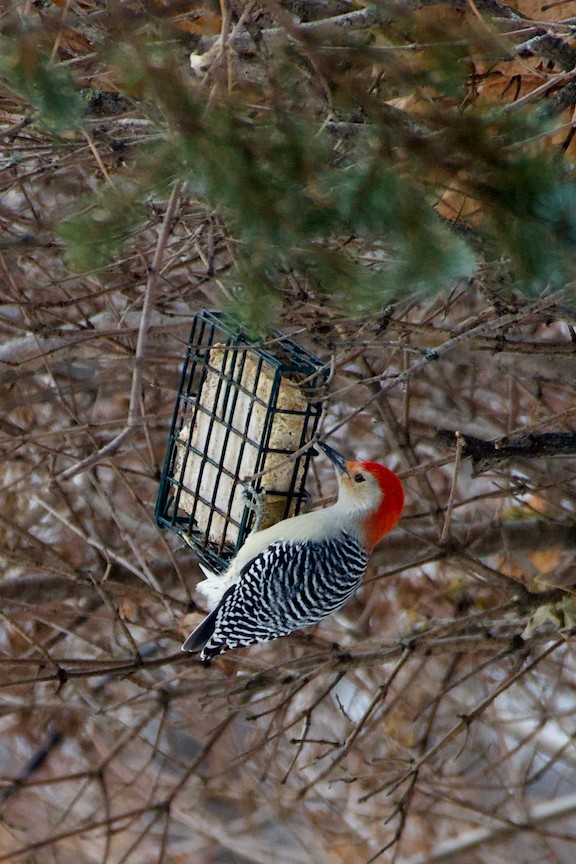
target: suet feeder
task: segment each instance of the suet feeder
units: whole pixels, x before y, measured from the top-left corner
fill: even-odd
[[[185,536],[203,562],[219,572],[240,547],[254,524],[254,498],[264,502],[260,528],[301,512],[307,496],[304,486],[311,456],[310,448],[299,452],[314,436],[320,419],[328,372],[323,362],[277,330],[264,342],[254,342],[222,313],[203,311],[194,317],[180,381],[156,507],[157,524]]]

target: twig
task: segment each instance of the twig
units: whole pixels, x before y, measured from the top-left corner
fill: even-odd
[[[450,523],[455,499],[457,484],[460,463],[464,442],[462,434],[458,431],[454,433],[456,440],[456,450],[453,475],[452,480],[448,503],[446,509],[444,524],[442,530],[439,543],[442,545],[446,543],[450,527]]]
[[[167,206],[152,262],[150,266],[142,310],[134,359],[134,367],[126,427],[106,445],[80,462],[57,475],[59,481],[67,481],[97,464],[116,452],[123,443],[136,430],[140,413],[140,398],[143,364],[151,318],[155,300],[161,263],[170,232],[182,184],[178,182],[174,186]]]
[[[364,713],[344,742],[338,752],[320,774],[303,787],[298,794],[299,799],[304,797],[309,790],[326,778],[350,751],[354,743],[377,708],[386,698],[390,687],[396,677],[403,667],[411,654],[410,648],[405,648],[384,683],[380,685]]]
[[[423,357],[417,360],[406,370],[389,376],[384,374],[379,377],[382,383],[380,390],[364,401],[360,407],[345,416],[324,434],[327,438],[343,426],[348,425],[351,419],[366,410],[369,404],[378,399],[380,395],[391,390],[396,387],[405,383],[418,371],[431,363],[438,361],[457,347],[479,336],[485,336],[516,325],[523,321],[529,320],[530,316],[543,313],[561,301],[566,295],[566,290],[561,290],[552,294],[544,296],[532,303],[521,307],[516,311],[498,316],[488,320],[465,322],[457,333],[443,343],[432,349],[428,349]]]
[[[288,38],[298,36],[303,37],[312,35],[317,38],[322,38],[336,30],[348,33],[372,27],[379,19],[379,14],[375,6],[334,16],[300,24],[291,23],[290,33],[283,27],[269,28],[261,31],[260,38],[265,44],[270,45]],[[237,50],[244,51],[255,48],[254,40],[249,33],[234,35],[233,45]],[[209,49],[216,41],[220,39],[220,35],[203,37],[199,42],[200,53]]]
[[[529,459],[548,457],[568,456],[576,454],[576,433],[547,433],[518,435],[493,441],[486,441],[470,435],[444,429],[437,432],[437,438],[441,441],[451,444],[456,443],[456,447],[460,449],[462,456],[471,460],[474,467],[474,472],[478,473],[490,469],[493,465],[512,460]]]
[[[573,80],[562,88],[559,92],[549,99],[535,110],[534,114],[539,117],[545,119],[549,118],[561,113],[567,108],[573,106],[576,102],[576,81]]]
[[[56,747],[62,743],[63,735],[57,730],[51,727],[49,736],[47,740],[33,755],[22,769],[10,783],[7,787],[0,792],[0,808],[10,799],[14,797],[33,776],[37,772],[44,766],[47,760]]]
[[[558,648],[565,644],[565,639],[559,639],[548,646],[529,663],[525,664],[523,660],[520,661],[520,668],[513,672],[471,710],[461,717],[444,736],[432,745],[421,757],[414,761],[409,769],[399,776],[387,790],[387,794],[390,794],[407,780],[426,762],[432,758],[460,734],[468,729],[473,720],[482,715],[487,708],[494,702],[496,698],[507,690],[517,681],[535,668],[540,662],[551,654]],[[362,803],[388,788],[383,785],[359,798]]]
[[[576,525],[561,523],[554,523],[544,519],[523,519],[504,522],[485,522],[472,526],[467,523],[452,522],[452,539],[458,544],[459,554],[468,549],[478,558],[486,557],[505,550],[507,554],[528,551],[535,552],[557,548],[576,550]],[[82,572],[69,574],[46,561],[36,560],[31,554],[15,553],[1,546],[0,551],[4,559],[30,571],[39,569],[38,575],[24,575],[0,581],[0,598],[3,603],[30,604],[39,603],[48,595],[53,602],[70,597],[73,591],[75,597],[93,595],[93,585]],[[439,551],[433,554],[445,558],[451,551],[438,549],[438,535],[435,525],[411,531],[397,532],[389,537],[373,555],[373,568],[379,575],[366,580],[366,584],[382,577],[382,567],[387,568],[383,577],[388,578],[390,570],[398,566],[403,570],[422,565],[427,546]],[[115,559],[113,575],[106,579],[106,592],[115,596],[128,596],[138,603],[151,596],[142,584],[142,572],[131,565],[129,570],[125,568],[123,559]],[[148,566],[156,581],[163,586],[163,597],[174,585],[174,561],[170,556],[149,561]],[[197,562],[197,555],[185,550],[177,558],[188,569]],[[173,596],[169,597],[172,608],[187,608],[187,602]],[[41,549],[39,555],[46,555],[47,550]]]
[[[162,594],[162,590],[154,576],[148,568],[146,574],[137,568],[127,559],[117,553],[93,537],[86,534],[47,502],[35,494],[31,497],[38,505],[48,512],[75,534],[80,537],[85,543],[101,552],[105,557],[116,561],[129,572],[133,574],[160,594]]]
[[[31,854],[48,846],[56,845],[63,840],[96,831],[102,828],[111,829],[115,824],[137,819],[149,814],[157,813],[161,805],[153,803],[144,806],[127,810],[114,815],[110,815],[102,819],[95,819],[89,822],[87,821],[67,830],[52,834],[40,840],[28,843],[24,846],[12,850],[12,851],[0,854],[0,862],[8,862],[25,855],[29,861]]]
[[[544,57],[554,63],[560,68],[567,72],[573,70],[576,66],[576,50],[572,47],[560,37],[547,31],[538,31],[536,35],[516,47],[516,51],[520,57],[528,57],[534,54]]]
[[[532,807],[528,814],[520,816],[517,820],[505,820],[492,827],[471,830],[438,844],[435,848],[408,858],[399,859],[396,864],[437,864],[437,862],[446,862],[454,859],[461,860],[462,856],[474,849],[481,847],[485,849],[487,845],[497,842],[501,842],[525,830],[533,830],[536,825],[546,822],[572,815],[576,812],[576,794],[573,793],[538,804]]]

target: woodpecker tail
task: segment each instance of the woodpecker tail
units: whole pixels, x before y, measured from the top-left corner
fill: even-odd
[[[218,604],[228,586],[226,579],[224,574],[218,574],[211,571],[206,567],[199,563],[199,567],[206,578],[196,585],[196,590],[203,595],[206,599],[209,611],[214,609]]]
[[[180,648],[184,651],[194,652],[202,649],[214,633],[216,622],[217,609],[215,609],[203,620],[187,638]]]
[[[207,616],[186,639],[181,648],[184,651],[194,652],[202,649],[214,633],[216,622],[216,615],[220,606],[220,602],[227,587],[222,575],[213,572],[203,565],[199,563],[200,568],[206,578],[197,585],[197,590],[207,599],[209,607],[212,611]]]

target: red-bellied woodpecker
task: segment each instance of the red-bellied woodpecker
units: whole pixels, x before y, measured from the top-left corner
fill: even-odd
[[[198,587],[213,607],[211,612],[184,642],[182,649],[188,651],[201,650],[201,659],[205,660],[231,649],[272,640],[316,623],[344,605],[356,590],[365,572],[369,556],[376,543],[396,525],[403,507],[404,495],[401,481],[393,472],[378,463],[361,461],[346,461],[328,445],[320,444],[339,472],[339,493],[337,502],[331,506],[284,520],[263,530],[251,533],[223,575],[216,575],[202,568],[207,578]]]

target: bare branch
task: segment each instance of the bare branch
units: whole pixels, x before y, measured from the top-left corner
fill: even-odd
[[[135,355],[126,427],[100,450],[73,466],[60,473],[57,478],[64,482],[87,470],[115,453],[133,433],[137,427],[140,411],[140,397],[143,367],[151,318],[155,300],[161,264],[177,205],[182,183],[176,183],[173,187],[164,217],[162,228],[159,234],[154,256],[150,266],[142,310]]]

